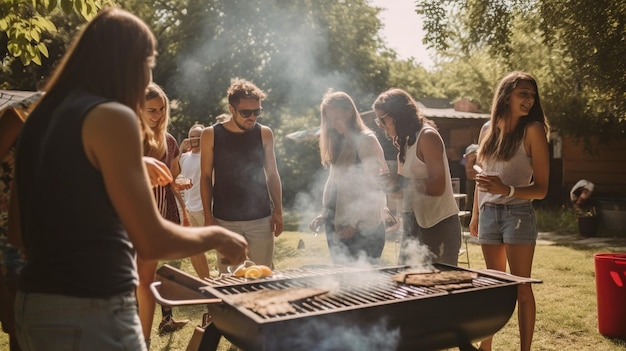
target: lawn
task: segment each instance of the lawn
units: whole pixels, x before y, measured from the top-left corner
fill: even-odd
[[[563,245],[537,245],[533,275],[544,282],[534,286],[537,305],[537,320],[533,346],[533,350],[607,350],[625,350],[626,342],[607,339],[598,332],[597,321],[594,258],[595,253],[612,252],[611,248],[586,248]],[[277,241],[277,269],[282,270],[309,264],[329,264],[330,260],[324,237],[300,232],[285,232]],[[191,336],[193,328],[189,326],[177,333],[160,338],[153,332],[152,350],[184,350]],[[514,312],[510,321],[496,336],[494,343],[494,350],[519,350],[516,313]],[[201,306],[176,309],[174,314],[191,318],[194,324],[198,324],[205,309]],[[383,256],[383,265],[396,265],[397,245],[395,241],[389,240],[386,245]],[[469,248],[471,268],[484,268],[480,247],[476,244],[469,243]],[[193,272],[187,259],[180,262],[181,269]],[[220,350],[231,350],[230,344],[224,340],[220,345]],[[301,240],[304,244],[304,248],[297,249]],[[156,331],[156,319],[153,331]]]
[[[597,323],[594,253],[617,252],[613,247],[582,247],[560,242],[560,244],[542,244],[537,246],[533,270],[533,277],[542,280],[543,284],[535,284],[534,288],[537,304],[537,318],[533,346],[533,350],[622,350],[626,350],[626,342],[608,339],[599,334]],[[329,264],[330,260],[324,236],[296,231],[286,231],[278,239],[276,245],[276,270],[284,270],[310,264]],[[190,318],[192,322],[182,330],[172,334],[160,336],[156,333],[160,314],[158,308],[153,328],[152,350],[185,350],[193,332],[193,326],[200,323],[202,315],[207,309],[203,306],[175,307],[174,316]],[[494,342],[494,350],[519,350],[518,341],[516,311],[509,322],[496,336]],[[386,243],[382,261],[382,265],[395,265],[399,245],[393,238]],[[484,268],[480,247],[470,242],[469,249],[471,268]],[[193,274],[193,270],[188,259],[167,263]],[[8,349],[8,342],[5,334],[0,334],[0,350]],[[224,340],[219,345],[219,351],[237,350]],[[215,262],[215,255],[210,251],[207,256],[211,264]]]

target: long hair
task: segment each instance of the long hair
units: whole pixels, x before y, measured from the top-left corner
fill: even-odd
[[[45,86],[44,90],[46,94],[43,98],[59,96],[77,88],[82,89],[93,94],[108,98],[125,105],[134,110],[139,118],[144,103],[144,88],[151,78],[146,66],[150,59],[154,57],[156,48],[156,39],[147,25],[136,16],[119,8],[110,7],[100,11],[77,35],[62,60]],[[140,118],[141,128],[145,134],[147,129]]]
[[[163,117],[158,121],[156,126],[152,130],[152,135],[144,139],[144,155],[160,159],[165,155],[167,148],[166,135],[170,117],[170,103],[168,98],[163,89],[157,84],[151,81],[145,91],[145,102],[154,99],[158,99],[162,100],[165,106],[165,111]],[[145,112],[142,116],[146,124],[145,117],[146,119]]]
[[[519,147],[524,137],[525,130],[529,123],[534,122],[538,122],[543,125],[547,135],[549,132],[549,125],[544,113],[536,80],[533,76],[527,73],[515,71],[509,74],[503,78],[497,86],[492,104],[492,108],[491,117],[489,125],[485,131],[486,133],[479,146],[478,159],[480,163],[486,158],[493,158],[497,160],[506,161],[511,159]],[[522,117],[517,124],[514,130],[510,132],[506,132],[511,121],[509,100],[513,91],[521,81],[526,81],[532,84],[536,92],[535,101],[527,116]]]
[[[406,91],[396,88],[392,88],[380,94],[375,101],[373,105],[373,109],[378,110],[386,114],[388,119],[393,119],[395,126],[396,136],[393,141],[395,146],[399,149],[399,161],[405,163],[406,152],[407,146],[413,145],[416,141],[416,134],[423,128],[424,124],[435,126],[433,122],[422,116],[415,101]]]
[[[350,134],[357,134],[368,129],[363,122],[351,97],[344,92],[334,92],[330,88],[323,97],[320,107],[321,115],[320,150],[321,161],[323,165],[327,166],[334,163],[337,159],[341,146],[341,136],[329,124],[327,117],[327,111],[328,107],[333,107],[341,110],[349,114],[349,120],[347,127]]]

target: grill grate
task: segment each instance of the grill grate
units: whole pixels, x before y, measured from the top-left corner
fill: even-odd
[[[313,270],[307,269],[290,271],[283,277],[264,280],[246,281],[242,278],[228,277],[217,280],[212,286],[203,288],[228,303],[228,297],[265,289],[276,290],[292,288],[320,288],[329,290],[329,293],[297,301],[291,302],[296,312],[291,312],[269,316],[261,314],[240,306],[234,306],[243,312],[265,321],[280,318],[288,318],[310,314],[326,313],[417,299],[421,299],[452,294],[456,294],[468,291],[512,284],[511,282],[480,274],[473,281],[473,287],[453,290],[448,290],[432,287],[425,287],[403,284],[394,282],[391,277],[407,268],[406,266],[374,269],[337,268]],[[462,270],[462,268],[447,266],[438,267],[442,270],[451,269]]]
[[[313,265],[311,266],[305,266],[298,269],[292,269],[275,273],[273,276],[259,279],[250,280],[240,277],[224,274],[217,278],[205,279],[211,286],[221,286],[245,284],[245,283],[280,279],[287,279],[307,277],[325,275],[337,273],[344,273],[364,271],[371,271],[371,268],[360,268],[336,266]]]

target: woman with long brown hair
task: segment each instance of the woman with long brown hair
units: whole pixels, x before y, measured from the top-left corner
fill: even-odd
[[[323,98],[321,105],[321,128],[320,149],[322,164],[331,168],[324,190],[323,199],[324,211],[313,220],[310,226],[315,230],[324,222],[331,259],[336,265],[359,261],[370,264],[378,264],[385,242],[385,230],[383,222],[384,210],[386,203],[385,195],[376,182],[377,175],[388,170],[382,148],[375,134],[363,122],[351,97],[346,93],[329,91]]]
[[[435,262],[457,265],[461,242],[460,223],[458,216],[458,208],[453,196],[450,171],[443,140],[432,122],[422,116],[414,99],[405,90],[394,88],[381,93],[373,104],[377,123],[393,141],[398,149],[398,173],[406,180],[403,192],[403,219],[404,231],[400,256],[400,264],[419,264]],[[424,253],[419,249],[420,245],[425,245],[431,253]]]
[[[146,260],[179,259],[215,248],[235,265],[243,261],[247,244],[240,235],[216,226],[200,228],[183,227],[167,221],[159,215],[151,189],[150,178],[143,159],[142,134],[149,134],[139,117],[144,105],[145,89],[151,79],[151,69],[155,61],[156,41],[149,28],[136,16],[117,8],[107,8],[99,13],[78,35],[44,90],[45,95],[24,124],[16,151],[16,175],[10,206],[9,229],[11,237],[20,238],[28,261],[20,275],[15,307],[16,333],[22,350],[147,350],[138,317],[135,290],[138,281],[135,260],[136,254]],[[156,182],[163,185],[172,181],[171,174],[166,171],[156,173]]]
[[[547,193],[549,177],[549,155],[547,137],[549,126],[543,111],[535,78],[524,72],[512,72],[501,80],[495,91],[489,125],[481,130],[477,161],[482,170],[476,177],[476,193],[474,200],[470,230],[471,235],[477,236],[481,245],[487,268],[505,271],[508,263],[511,274],[523,277],[530,277],[538,232],[532,200],[544,198]],[[531,284],[520,284],[518,288],[518,315],[520,338],[520,350],[530,350],[534,331],[536,308]],[[480,350],[492,350],[492,337],[481,341]]]
[[[170,106],[169,99],[161,87],[153,82],[149,82],[145,96],[146,101],[142,116],[145,124],[150,128],[151,132],[144,140],[144,155],[159,160],[167,166],[174,179],[180,174],[179,157],[179,150],[177,141],[167,130],[170,118]],[[139,306],[139,314],[142,325],[144,336],[148,345],[150,344],[151,331],[156,302],[149,285],[154,281],[158,262],[154,260],[147,260],[137,257],[137,268],[139,276],[139,284],[137,290],[137,295]],[[179,212],[174,191],[185,190],[180,188],[176,182],[163,186],[155,186],[153,190],[159,211],[164,218],[176,224],[181,224]],[[173,332],[182,328],[188,323],[189,319],[177,320],[173,318],[171,307],[161,306],[162,318],[158,328],[160,334]]]

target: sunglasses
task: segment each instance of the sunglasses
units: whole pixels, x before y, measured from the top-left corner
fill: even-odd
[[[378,127],[381,128],[385,126],[385,123],[384,118],[388,116],[390,114],[388,113],[387,113],[382,116],[378,117],[375,118],[375,122]]]
[[[254,114],[255,117],[257,117],[261,115],[263,111],[263,108],[261,107],[257,109],[251,110],[237,110],[237,109],[233,107],[235,111],[236,111],[244,118],[249,118]]]

